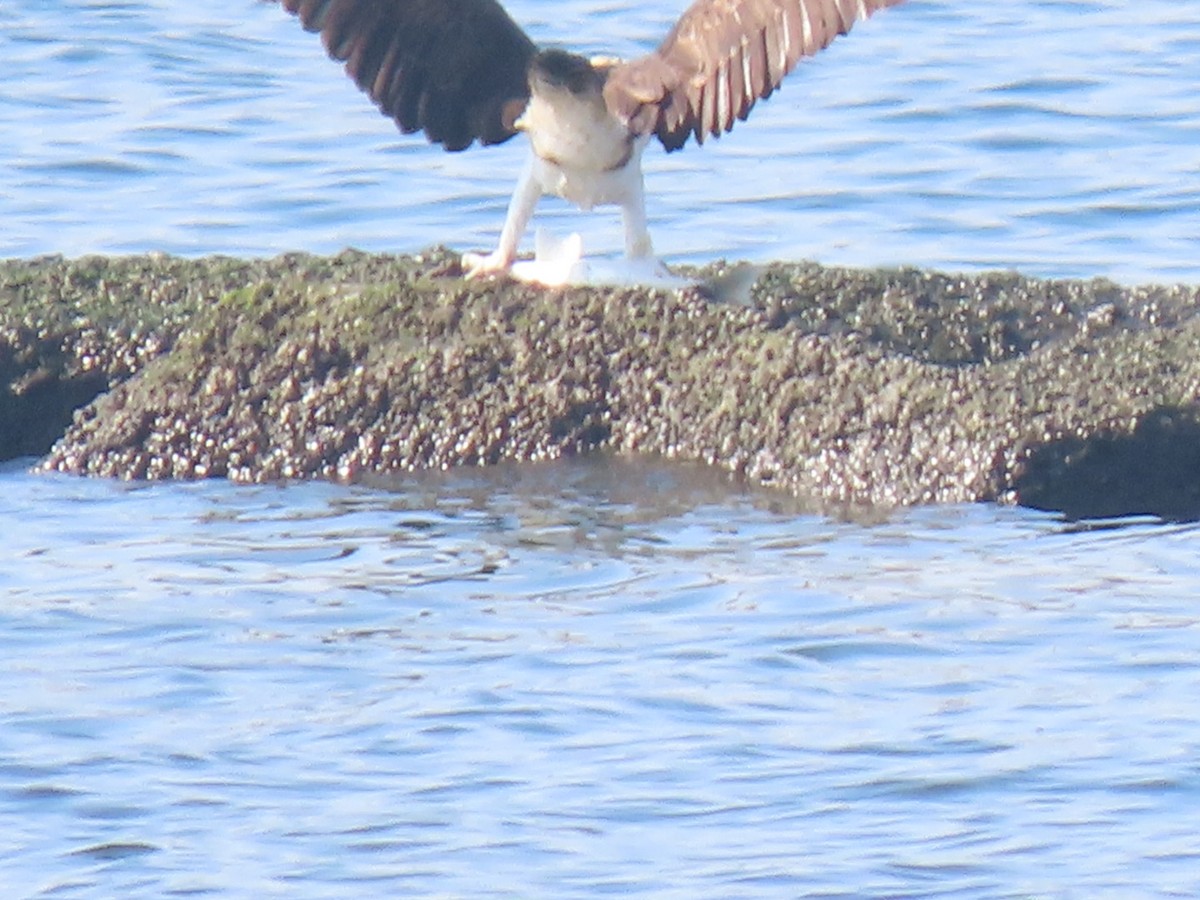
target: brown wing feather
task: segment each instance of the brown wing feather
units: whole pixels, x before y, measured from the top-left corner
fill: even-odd
[[[668,151],[681,148],[692,134],[698,142],[730,130],[737,119],[745,119],[756,101],[769,96],[802,57],[817,53],[850,29],[855,21],[902,0],[694,0],[655,52],[613,68],[604,89],[608,109],[640,133],[654,132]]]
[[[284,8],[298,16],[305,29],[320,33],[330,57],[345,63],[347,74],[405,134],[423,130],[430,140],[452,150],[462,150],[477,140],[486,145],[502,142],[515,134],[513,123],[528,99],[527,69],[537,47],[495,0],[282,0]]]

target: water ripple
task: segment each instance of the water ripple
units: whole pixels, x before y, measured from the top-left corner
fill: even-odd
[[[0,472],[0,521],[23,525],[5,533],[10,563],[0,571],[0,816],[11,852],[0,859],[5,895],[343,894],[591,896],[604,891],[672,896],[854,896],[1167,895],[1198,889],[1193,821],[1200,783],[1194,701],[1200,682],[1197,527],[1136,521],[1083,528],[1028,511],[973,507],[915,510],[872,525],[830,521],[770,508],[774,500],[736,490],[715,472],[596,461],[417,477],[374,486],[129,485]]]

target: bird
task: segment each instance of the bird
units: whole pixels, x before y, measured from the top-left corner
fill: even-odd
[[[608,56],[587,57],[558,47],[539,47],[497,0],[280,0],[307,31],[318,33],[330,58],[343,63],[348,76],[405,135],[423,131],[429,141],[451,151],[500,144],[524,132],[531,148],[514,190],[496,248],[491,253],[463,255],[468,278],[511,269],[521,240],[542,195],[557,195],[586,211],[605,204],[621,208],[626,260],[656,262],[648,228],[641,160],[647,145],[656,138],[668,153],[728,132],[761,100],[768,98],[802,58],[819,52],[859,21],[902,0],[693,0],[654,50],[629,60]]]

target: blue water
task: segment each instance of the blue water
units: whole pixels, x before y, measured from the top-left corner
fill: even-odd
[[[1175,0],[1014,0],[993,4],[913,0],[876,18],[795,73],[782,90],[724,139],[668,156],[656,149],[646,156],[651,225],[657,248],[669,261],[706,262],[718,257],[929,266],[946,269],[1011,268],[1031,275],[1111,278],[1124,282],[1200,280],[1200,4]],[[141,252],[267,254],[300,249],[331,253],[349,245],[371,250],[414,251],[435,243],[482,250],[494,245],[524,149],[518,141],[493,149],[451,155],[395,131],[287,15],[270,2],[191,4],[165,0],[55,0],[6,5],[0,37],[6,72],[0,95],[0,256]],[[646,51],[663,35],[683,1],[512,0],[510,7],[538,41],[630,56]],[[583,215],[547,199],[540,222],[559,234],[579,230],[590,253],[617,253],[622,242],[615,212]]]
[[[1141,519],[1079,527],[1042,513],[984,505],[922,509],[857,521],[830,521],[694,468],[592,461],[411,477],[378,486],[131,484],[27,474],[30,460],[0,467],[0,897],[801,897],[1191,897],[1200,895],[1200,532]],[[698,151],[647,155],[653,236],[668,260],[702,262],[717,257],[982,268],[1132,281],[1200,280],[1200,3],[1067,0],[984,5],[915,0],[868,24],[803,70],[731,135]],[[4,5],[0,37],[0,256],[161,251],[186,254],[485,247],[495,241],[522,147],[450,156],[394,131],[275,5],[54,1]],[[512,1],[536,38],[630,55],[651,45],[680,4]],[[620,248],[617,219],[542,203],[551,229],[582,231],[592,253]]]
[[[609,465],[602,461],[421,477],[387,489],[308,485],[261,489],[220,483],[136,486],[6,471],[0,501],[7,556],[0,582],[0,894],[6,897],[321,896],[1104,897],[1195,896],[1200,889],[1200,713],[1200,530],[1141,522],[1110,530],[1078,530],[1041,513],[976,506],[915,510],[871,525],[807,517],[688,469]]]

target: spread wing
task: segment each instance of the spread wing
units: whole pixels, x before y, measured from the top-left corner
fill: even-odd
[[[505,141],[515,133],[513,124],[528,100],[527,67],[537,48],[496,0],[282,0],[285,9],[297,15],[306,30],[320,33],[329,56],[344,63],[347,73],[387,116],[392,117],[405,134],[423,130],[430,141],[443,144],[447,150],[463,150],[477,139],[484,145]]]
[[[668,151],[680,148],[692,134],[700,144],[709,135],[717,136],[732,129],[735,119],[744,119],[758,99],[768,97],[802,57],[817,53],[850,29],[854,22],[901,0],[694,0],[655,52],[613,68],[605,87],[605,99],[609,109],[639,133],[654,132]]]

